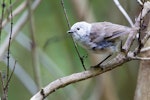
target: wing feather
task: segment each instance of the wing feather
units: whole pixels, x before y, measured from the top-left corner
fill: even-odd
[[[112,41],[116,39],[117,38],[119,38],[125,35],[126,34],[128,34],[131,30],[131,28],[124,26],[116,24],[113,24],[109,22],[101,22],[97,23],[93,23],[92,26],[90,35],[91,41],[96,42],[94,43],[98,43],[104,40]]]

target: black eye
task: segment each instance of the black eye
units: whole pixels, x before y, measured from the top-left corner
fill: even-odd
[[[77,28],[77,30],[80,30],[80,28]]]

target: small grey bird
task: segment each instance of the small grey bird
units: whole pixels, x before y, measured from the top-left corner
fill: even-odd
[[[74,40],[80,45],[84,48],[89,51],[92,51],[94,53],[107,53],[111,54],[118,51],[118,46],[120,42],[118,41],[121,41],[130,33],[131,29],[131,28],[124,26],[116,24],[115,24],[108,22],[102,22],[92,23],[82,22],[78,22],[74,24],[68,32],[69,33],[72,35]]]

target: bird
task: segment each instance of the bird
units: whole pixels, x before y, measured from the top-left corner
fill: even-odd
[[[68,32],[70,34],[71,34],[75,42],[76,42],[82,47],[88,51],[93,52],[91,53],[102,54],[106,54],[104,53],[111,54],[119,51],[119,45],[125,38],[130,33],[131,29],[130,27],[125,26],[117,24],[116,24],[109,22],[98,22],[90,23],[83,21],[79,22],[77,22],[73,25],[72,26]]]

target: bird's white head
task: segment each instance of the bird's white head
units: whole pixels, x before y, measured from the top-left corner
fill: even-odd
[[[68,32],[69,33],[71,33],[72,34],[74,39],[77,40],[79,40],[85,37],[86,35],[87,37],[90,33],[91,28],[91,24],[90,24],[86,22],[78,22],[74,24]]]

